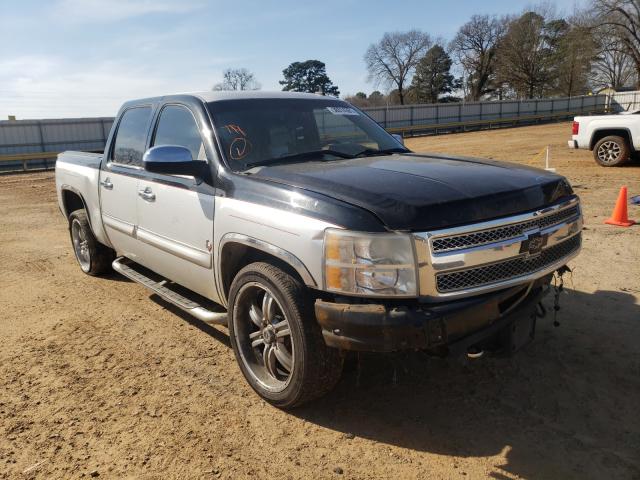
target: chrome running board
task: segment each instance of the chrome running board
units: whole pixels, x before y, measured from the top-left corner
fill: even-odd
[[[135,268],[143,269],[130,260],[124,257],[118,257],[112,264],[113,269],[131,280],[141,284],[168,302],[183,310],[199,320],[210,325],[227,325],[227,313],[211,311],[195,301],[169,288],[172,282],[166,279],[156,281]]]

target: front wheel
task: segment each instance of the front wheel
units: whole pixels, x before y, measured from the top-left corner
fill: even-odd
[[[289,274],[272,265],[260,262],[251,264],[241,270],[234,279],[229,293],[229,333],[234,352],[242,372],[251,387],[262,397],[275,406],[282,408],[293,408],[323,395],[333,388],[339,379],[342,371],[342,358],[339,351],[326,346],[315,317],[308,293],[303,285]]]
[[[617,136],[607,136],[598,141],[594,147],[593,152],[595,160],[599,165],[607,167],[618,166],[627,161],[630,157],[630,148],[627,142],[623,137]]]

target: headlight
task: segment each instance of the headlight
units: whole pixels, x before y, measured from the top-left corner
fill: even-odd
[[[394,233],[368,234],[335,229],[326,229],[324,240],[324,283],[327,291],[370,296],[417,296],[416,263],[412,238],[408,235]]]

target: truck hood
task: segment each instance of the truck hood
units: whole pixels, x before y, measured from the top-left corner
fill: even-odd
[[[483,221],[542,208],[572,194],[572,189],[564,177],[529,167],[495,161],[437,155],[393,154],[391,155],[332,161],[305,162],[263,167],[252,171],[252,177],[311,191],[340,200],[367,210],[376,215],[389,230],[423,231]]]

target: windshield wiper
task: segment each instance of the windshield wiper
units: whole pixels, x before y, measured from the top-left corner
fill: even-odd
[[[385,155],[393,153],[409,153],[410,151],[409,149],[398,147],[386,149],[373,149],[369,148],[365,149],[358,153],[353,156],[355,157],[364,156],[368,156]]]
[[[356,157],[354,155],[334,150],[318,150],[314,151],[311,151],[277,157],[272,158],[249,163],[244,166],[248,169],[258,166],[272,165],[282,163],[288,163],[307,160],[326,155],[330,155],[344,159],[351,159]]]
[[[374,149],[368,148],[354,154],[329,149],[310,151],[262,160],[246,164],[244,167],[247,170],[259,166],[275,165],[283,163],[291,163],[313,159],[319,159],[325,155],[329,155],[343,159],[351,159],[363,156],[368,156],[385,155],[393,153],[406,153],[411,151],[409,149],[397,147],[386,149]]]

